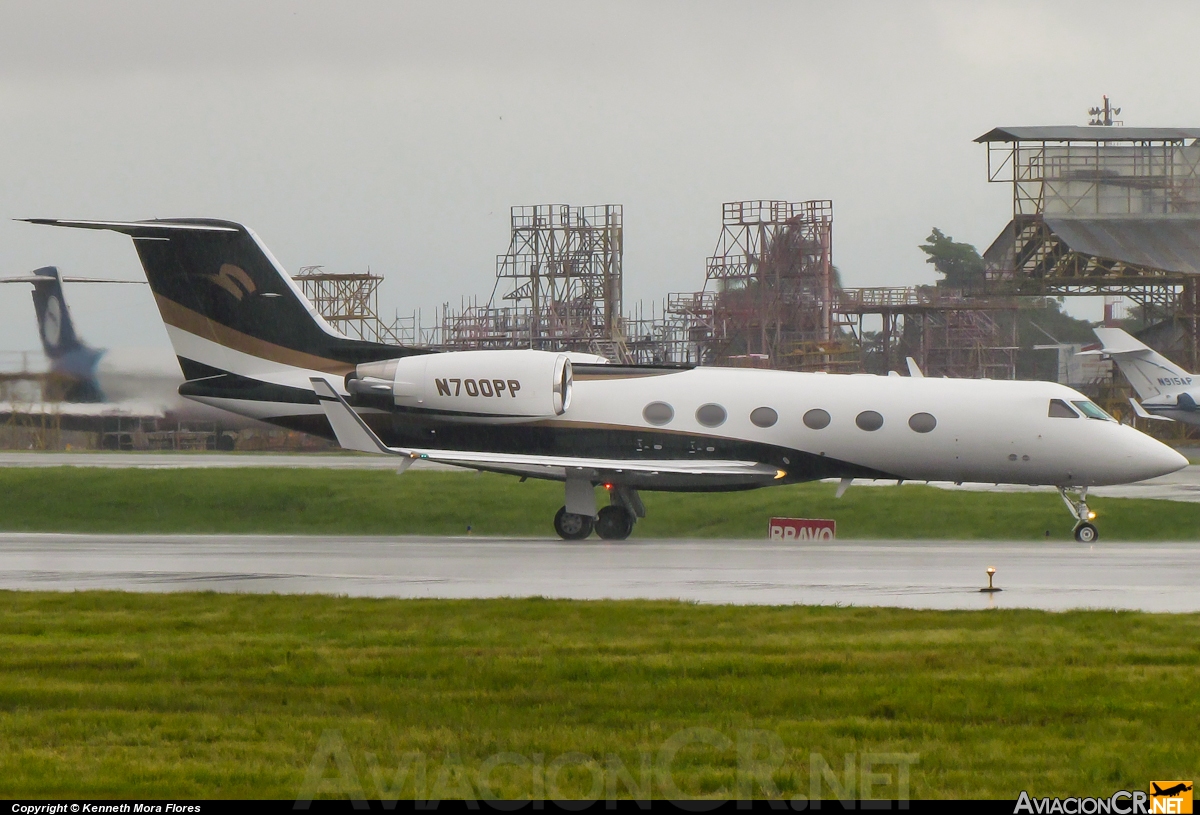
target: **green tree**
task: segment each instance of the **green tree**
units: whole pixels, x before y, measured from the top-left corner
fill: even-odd
[[[951,237],[946,235],[935,226],[924,244],[918,247],[928,255],[926,262],[934,265],[938,272],[944,274],[946,285],[957,288],[969,288],[983,284],[985,277],[985,264],[979,253],[973,245],[954,241]]]

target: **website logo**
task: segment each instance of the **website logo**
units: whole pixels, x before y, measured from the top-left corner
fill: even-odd
[[[1150,787],[1149,812],[1153,815],[1160,813],[1164,815],[1178,815],[1189,814],[1193,812],[1193,784],[1189,781],[1152,781]]]

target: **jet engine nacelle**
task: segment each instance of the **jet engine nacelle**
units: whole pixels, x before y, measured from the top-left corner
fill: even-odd
[[[1200,388],[1190,391],[1178,394],[1176,404],[1179,409],[1191,412],[1197,410],[1200,403]]]
[[[572,366],[567,354],[533,350],[483,350],[428,354],[361,364],[346,379],[346,388],[352,393],[377,396],[390,394],[397,406],[452,413],[522,418],[550,418],[562,414],[569,407],[572,388]]]

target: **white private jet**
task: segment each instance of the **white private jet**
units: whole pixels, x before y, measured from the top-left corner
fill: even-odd
[[[1200,377],[1187,372],[1120,328],[1094,328],[1094,332],[1102,345],[1100,350],[1080,352],[1083,354],[1103,354],[1112,358],[1141,400],[1129,399],[1136,413],[1143,418],[1154,418],[1180,421],[1200,425]]]
[[[806,373],[708,367],[636,366],[576,362],[566,353],[532,350],[433,352],[349,339],[327,325],[255,234],[238,223],[219,220],[83,221],[35,219],[33,223],[121,232],[132,237],[185,377],[181,395],[253,418],[335,439],[344,447],[398,457],[400,470],[416,459],[565,482],[565,502],[553,521],[560,537],[624,539],[644,510],[638,490],[727,491],[828,478],[914,480],[1056,485],[1075,520],[1075,537],[1086,542],[1098,537],[1086,500],[1088,487],[1137,481],[1176,471],[1188,463],[1179,453],[1130,427],[1120,425],[1079,392],[1054,383]],[[594,488],[605,485],[611,503],[597,511]]]

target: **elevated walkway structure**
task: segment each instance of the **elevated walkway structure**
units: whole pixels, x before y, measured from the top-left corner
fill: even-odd
[[[988,181],[1012,186],[1012,219],[984,254],[990,290],[1016,296],[1126,296],[1140,308],[1145,322],[1175,321],[1181,327],[1179,347],[1158,349],[1187,366],[1200,367],[1200,303],[1197,299],[1197,281],[1200,277],[1200,128],[1137,128],[1096,126],[998,127],[975,140],[987,146]]]
[[[903,369],[904,357],[911,356],[927,375],[957,377],[1015,378],[1017,348],[1017,309],[1031,305],[1010,297],[973,297],[960,290],[937,286],[843,289],[837,291],[833,309],[836,314],[857,319],[851,330],[866,355],[875,357],[868,367],[878,372]],[[864,318],[869,315],[880,317],[881,331],[872,339],[864,329]]]

